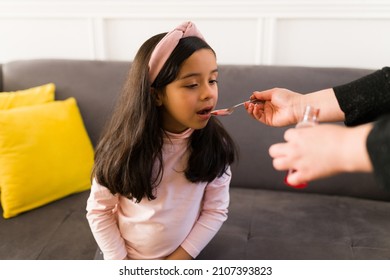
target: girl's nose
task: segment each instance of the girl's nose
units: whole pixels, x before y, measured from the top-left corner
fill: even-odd
[[[204,100],[205,100],[209,99],[213,97],[217,94],[217,90],[216,89],[211,87],[212,86],[206,86],[202,91],[201,95],[201,99]]]

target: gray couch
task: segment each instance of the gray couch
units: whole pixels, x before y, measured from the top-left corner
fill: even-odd
[[[240,160],[232,167],[231,200],[228,219],[215,237],[199,256],[198,259],[390,259],[390,193],[379,189],[371,175],[357,174],[342,175],[324,180],[313,182],[306,189],[296,190],[285,186],[283,182],[284,172],[274,171],[268,152],[269,145],[282,141],[285,128],[275,128],[267,127],[250,118],[241,107],[232,116],[220,118],[239,146]],[[1,66],[0,91],[9,91],[23,89],[51,82],[56,84],[56,99],[64,99],[72,96],[76,98],[92,142],[96,144],[101,130],[112,109],[130,66],[130,62],[67,60],[46,59],[42,60],[12,61]],[[90,232],[85,216],[85,208],[88,195],[86,190],[7,220],[0,218],[0,259],[91,259],[96,258],[97,246]],[[220,65],[219,92],[219,108],[247,100],[253,90],[260,90],[276,87],[284,87],[304,93],[344,83],[369,73],[374,70],[354,69],[235,65]]]

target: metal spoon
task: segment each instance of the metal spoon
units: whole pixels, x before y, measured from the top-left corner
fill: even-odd
[[[255,104],[264,103],[264,101],[255,99],[251,100],[249,100],[232,106],[228,108],[223,109],[213,110],[211,113],[212,115],[223,116],[231,115],[237,107],[244,105],[247,102],[253,103]]]

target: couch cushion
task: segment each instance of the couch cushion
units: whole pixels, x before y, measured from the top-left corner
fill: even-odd
[[[228,219],[214,238],[198,257],[198,259],[277,259],[390,259],[390,204],[386,202],[354,198],[303,193],[277,192],[264,190],[242,189],[231,189],[231,203],[229,209]]]
[[[21,214],[17,218],[9,219],[4,219],[0,217],[0,259],[7,260],[24,260],[45,259],[64,260],[93,259],[97,246],[89,227],[86,217],[86,202],[89,195],[89,191],[85,191],[77,194],[74,194],[41,207]]]
[[[70,98],[65,101],[58,101],[45,104],[0,111],[0,167],[1,203],[4,210],[3,217],[9,218],[70,194],[86,190],[90,188],[90,174],[93,163],[93,149],[80,116],[75,99]]]

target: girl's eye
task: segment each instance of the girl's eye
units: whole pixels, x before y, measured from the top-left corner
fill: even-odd
[[[191,85],[187,85],[184,87],[189,88],[193,88],[197,87],[198,84],[189,84]]]
[[[209,83],[212,84],[218,84],[218,81],[216,80],[210,80]]]

